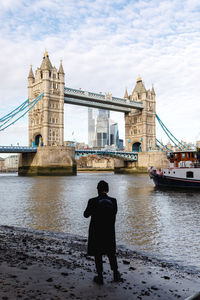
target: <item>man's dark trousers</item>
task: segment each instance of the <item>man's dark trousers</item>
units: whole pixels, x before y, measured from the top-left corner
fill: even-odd
[[[96,268],[98,275],[102,276],[103,270],[103,263],[102,254],[96,254],[95,257],[95,262]],[[110,263],[111,270],[114,272],[117,272],[118,268],[118,266],[116,256],[114,253],[107,253],[108,258]]]

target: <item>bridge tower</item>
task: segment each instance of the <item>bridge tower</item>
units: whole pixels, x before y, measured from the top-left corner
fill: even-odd
[[[47,51],[45,51],[43,59],[40,67],[36,71],[34,77],[33,71],[31,66],[28,78],[28,96],[30,100],[33,100],[43,92],[44,92],[44,97],[30,110],[29,115],[29,146],[33,145],[38,146],[42,145],[46,146],[63,145],[64,123],[63,125],[64,105],[64,72],[61,60],[60,65],[58,72],[56,68],[57,67],[53,67],[49,58]]]
[[[135,88],[133,90],[132,94],[129,96],[126,88],[124,97],[125,99],[134,100],[142,103],[144,107],[143,110],[136,109],[132,109],[130,113],[125,114],[125,145],[126,151],[146,152],[155,149],[156,143],[156,129],[155,124],[156,104],[154,87],[150,90],[146,90],[145,86],[141,78],[142,77],[138,77]]]

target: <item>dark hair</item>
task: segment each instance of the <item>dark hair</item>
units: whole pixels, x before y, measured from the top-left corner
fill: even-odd
[[[108,183],[102,180],[98,183],[97,188],[99,193],[106,192],[110,191],[109,190],[109,188]]]

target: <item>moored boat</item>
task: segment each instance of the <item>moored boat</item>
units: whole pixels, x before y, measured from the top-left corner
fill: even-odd
[[[150,178],[153,180],[156,187],[166,187],[185,188],[189,188],[200,189],[200,164],[199,160],[200,156],[200,150],[194,151],[182,151],[172,152],[168,154],[169,156],[170,166],[162,170],[151,167],[149,171]]]

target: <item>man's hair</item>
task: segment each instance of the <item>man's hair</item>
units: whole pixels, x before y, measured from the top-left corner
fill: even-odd
[[[109,190],[109,188],[108,183],[102,180],[98,183],[97,188],[99,193],[106,192],[110,191]]]

